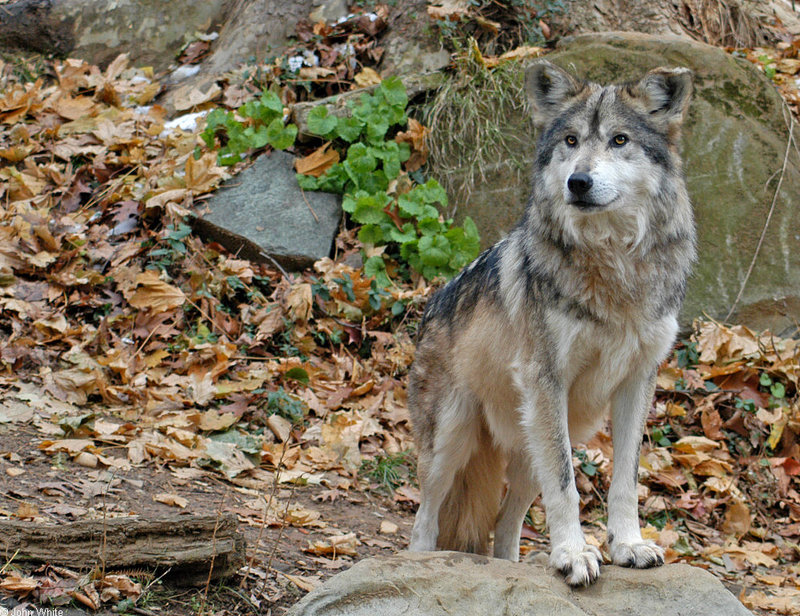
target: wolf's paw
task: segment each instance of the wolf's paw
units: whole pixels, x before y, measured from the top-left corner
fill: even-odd
[[[558,546],[552,552],[550,558],[550,564],[564,573],[566,581],[570,586],[587,586],[591,584],[598,578],[602,559],[600,552],[596,547],[586,544],[576,546]]]
[[[616,565],[627,567],[640,568],[648,568],[660,566],[664,564],[664,550],[652,541],[646,540],[641,542],[631,543],[625,543],[617,541],[613,542],[609,547],[612,562]]]

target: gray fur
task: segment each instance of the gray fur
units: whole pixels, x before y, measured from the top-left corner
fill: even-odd
[[[695,252],[694,222],[678,152],[679,128],[691,95],[691,74],[685,69],[654,69],[636,83],[606,86],[582,82],[546,61],[530,67],[525,81],[539,132],[532,193],[525,215],[508,236],[489,249],[431,299],[419,329],[416,358],[410,374],[409,403],[418,449],[422,501],[412,533],[410,550],[451,549],[485,551],[494,528],[494,556],[517,560],[522,517],[541,490],[551,534],[551,563],[563,571],[570,585],[590,584],[599,576],[600,552],[586,543],[579,524],[578,505],[570,444],[591,437],[610,412],[614,428],[615,470],[609,495],[609,550],[615,563],[639,568],[663,564],[663,550],[639,534],[635,485],[642,431],[651,402],[657,366],[672,346],[677,328],[676,319]],[[500,500],[503,475],[508,482],[505,498]]]

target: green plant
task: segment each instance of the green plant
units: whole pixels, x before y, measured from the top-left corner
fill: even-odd
[[[252,149],[259,149],[269,145],[276,149],[283,150],[293,145],[297,134],[297,127],[293,124],[284,125],[283,114],[283,104],[275,93],[265,90],[260,98],[249,101],[237,109],[236,113],[218,108],[210,112],[206,120],[206,127],[200,136],[208,148],[219,148],[216,159],[220,165],[227,166],[240,162],[244,153]],[[199,157],[199,149],[194,153]]]
[[[392,454],[382,454],[370,459],[365,459],[361,466],[360,472],[379,485],[381,489],[390,492],[402,485],[416,480],[416,470],[415,459],[409,450]]]
[[[588,458],[586,451],[582,450],[576,450],[576,456],[580,462],[580,469],[583,473],[589,477],[594,477],[597,473],[598,468],[598,464]]]
[[[776,75],[777,71],[772,59],[765,55],[760,55],[758,58],[759,62],[761,62],[763,66],[764,72],[768,78],[773,79]]]
[[[305,416],[308,411],[308,407],[303,401],[287,392],[281,386],[275,391],[269,392],[267,398],[267,409],[270,414],[277,414],[295,423],[300,423],[304,420]]]
[[[699,354],[696,342],[692,341],[686,340],[683,346],[675,351],[676,360],[680,368],[691,368],[697,365],[699,361]]]
[[[672,429],[670,425],[667,424],[659,427],[654,427],[651,433],[652,441],[661,447],[668,447],[673,443],[668,437],[668,435],[672,434]]]
[[[383,80],[373,94],[362,94],[359,102],[350,104],[351,116],[342,118],[331,115],[326,107],[320,106],[310,112],[308,120],[309,131],[323,138],[330,139],[346,153],[344,159],[332,166],[319,178],[298,174],[298,182],[303,189],[343,193],[342,205],[353,221],[362,225],[357,237],[366,246],[395,246],[400,258],[428,279],[438,276],[452,277],[478,254],[480,245],[478,231],[472,220],[467,217],[462,228],[453,226],[451,219],[443,219],[439,210],[447,205],[446,193],[436,180],[432,179],[398,195],[390,191],[390,184],[402,174],[402,164],[411,156],[408,143],[394,141],[390,134],[407,123],[406,108],[408,100],[403,83],[397,77]],[[375,277],[381,287],[391,284],[386,268],[386,254],[365,255],[364,270],[366,275]]]
[[[771,378],[767,372],[762,372],[759,379],[759,384],[770,393],[770,406],[779,406],[784,400],[786,396],[786,389],[784,384]]]

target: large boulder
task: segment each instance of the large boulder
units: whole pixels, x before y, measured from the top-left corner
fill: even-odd
[[[222,23],[234,0],[172,0],[168,2],[157,0],[16,0],[3,6],[3,15],[0,19],[0,48],[9,49],[16,48],[79,58],[104,66],[122,52],[128,53],[133,63],[138,66],[151,65],[158,70],[166,68],[175,58],[178,51],[199,31],[214,29]]]
[[[589,588],[573,589],[566,585],[562,575],[542,564],[512,562],[457,552],[424,553],[404,553],[392,556],[363,560],[348,570],[335,576],[309,594],[291,609],[287,616],[433,616],[455,614],[462,616],[484,616],[488,614],[506,614],[532,616],[677,616],[753,616],[713,575],[704,570],[681,564],[667,565],[657,569],[641,570],[604,566],[599,580]]]
[[[744,284],[744,288],[732,318],[760,329],[768,327],[777,333],[793,327],[800,318],[800,235],[797,224],[796,204],[800,201],[800,175],[797,148],[787,149],[790,115],[773,83],[752,65],[717,48],[680,37],[658,37],[634,33],[585,34],[563,40],[547,59],[586,79],[604,83],[628,81],[657,66],[687,66],[695,72],[695,94],[683,134],[683,150],[687,183],[695,209],[699,235],[699,261],[695,268],[682,316],[684,326],[703,313],[724,319]],[[470,215],[476,222],[486,244],[495,241],[511,228],[523,209],[529,190],[529,171],[534,155],[535,140],[530,119],[521,112],[494,116],[491,129],[501,132],[519,155],[516,160],[504,159],[485,169],[481,182],[470,179],[475,175],[469,166],[444,178],[458,208],[457,219]],[[775,196],[775,205],[763,243],[758,244]],[[758,249],[755,267],[746,281],[748,268]],[[434,135],[435,139],[448,139],[447,131]],[[497,109],[510,108],[498,99]],[[482,143],[474,143],[476,159]],[[780,174],[787,156],[784,177]],[[474,158],[462,153],[461,160]],[[464,148],[463,142],[451,147]]]

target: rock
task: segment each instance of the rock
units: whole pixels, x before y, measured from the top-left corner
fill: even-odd
[[[293,167],[293,157],[285,152],[275,151],[257,158],[254,164],[230,180],[210,198],[207,204],[209,212],[194,221],[194,228],[201,235],[218,242],[234,253],[255,261],[269,261],[264,252],[286,267],[298,269],[311,265],[314,261],[329,255],[341,216],[341,207],[338,196],[321,192],[304,192],[299,188]]]
[[[308,17],[311,11],[322,2],[307,0],[251,0],[243,1],[239,0],[234,5],[228,16],[210,56],[203,64],[203,73],[219,75],[253,58],[260,62],[264,61],[266,56],[274,56],[289,44],[289,39],[295,36],[295,29],[299,20]]]
[[[21,0],[3,6],[4,17],[0,22],[0,48],[15,48],[80,58],[94,64],[105,65],[121,53],[128,53],[134,66],[152,65],[157,71],[165,68],[196,30],[204,31],[212,29],[221,23],[233,0],[210,0],[202,2],[191,0],[172,0],[167,3],[157,0]]]
[[[646,70],[661,65],[691,67],[695,72],[695,94],[683,132],[683,149],[687,182],[697,217],[700,256],[690,283],[681,319],[684,326],[703,313],[724,319],[740,291],[770,208],[787,149],[788,132],[782,99],[772,83],[752,65],[717,48],[683,38],[629,33],[586,34],[564,40],[547,59],[585,78],[604,83],[624,81],[640,77]],[[787,168],[763,245],[733,318],[757,329],[769,328],[779,334],[800,320],[800,242],[794,204],[800,202],[800,174],[797,151],[790,151]],[[457,220],[469,215],[475,220],[485,243],[492,243],[509,230],[521,213],[529,192],[529,172],[535,145],[530,119],[523,113],[495,117],[493,126],[504,134],[511,150],[521,152],[517,160],[503,159],[487,170],[485,180],[469,181],[469,167],[443,177],[433,168],[431,174],[445,184],[459,209]]]
[[[309,19],[314,23],[322,22],[327,23],[334,23],[338,20],[345,17],[349,14],[348,8],[346,0],[325,0],[318,3],[320,5],[315,7],[309,15]]]
[[[669,2],[651,2],[647,0],[561,0],[562,10],[553,13],[544,19],[561,32],[574,33],[621,31],[639,32],[657,35],[672,34],[685,36],[714,45],[738,47],[755,47],[767,44],[772,45],[785,38],[785,32],[800,33],[800,21],[793,5],[782,0],[738,0],[717,6],[711,11],[696,8],[687,12],[685,4]]]
[[[542,564],[512,562],[458,552],[429,552],[425,553],[403,553],[391,556],[362,560],[350,569],[333,577],[305,597],[288,612],[287,616],[431,616],[455,614],[462,616],[485,616],[489,614],[507,614],[531,616],[726,616],[753,616],[713,575],[704,570],[682,564],[674,564],[648,570],[627,569],[609,565],[603,567],[599,580],[589,588],[572,589],[566,585],[561,574]]]
[[[447,66],[450,62],[450,53],[442,47],[442,39],[437,28],[427,14],[428,0],[405,0],[391,9],[386,33],[381,37],[381,44],[385,50],[380,63],[380,72],[383,77],[394,75],[402,76],[427,71],[437,71]]]

